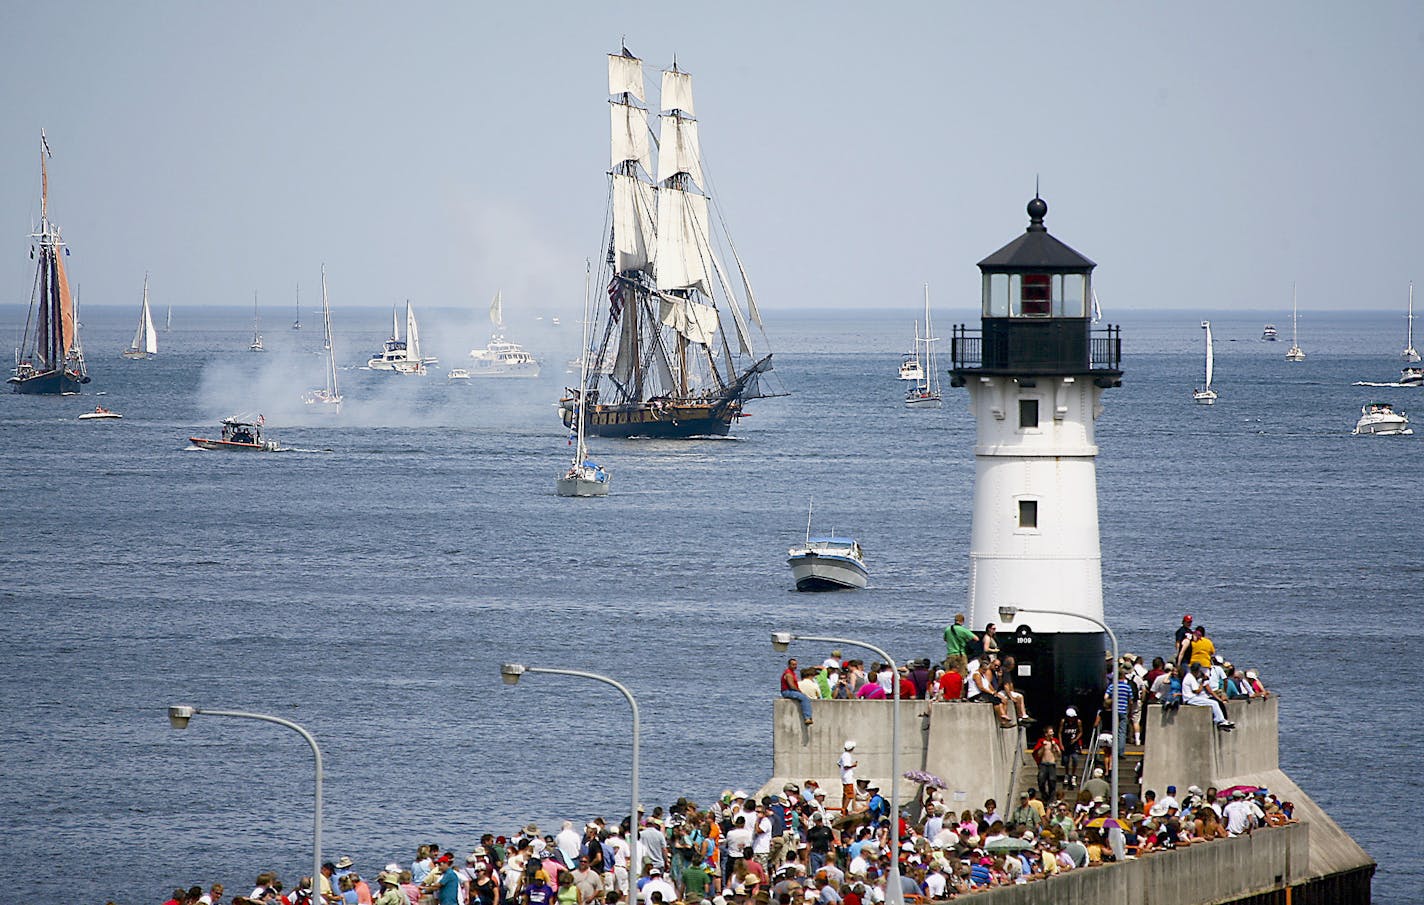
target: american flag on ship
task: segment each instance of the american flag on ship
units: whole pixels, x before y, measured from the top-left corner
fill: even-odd
[[[616,321],[620,318],[623,305],[623,290],[616,276],[611,279],[607,290],[610,303],[610,316],[613,321]]]

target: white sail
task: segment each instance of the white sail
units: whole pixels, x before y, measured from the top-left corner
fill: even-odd
[[[496,294],[493,299],[489,310],[489,314],[491,322],[497,330],[502,330],[504,326],[504,321],[502,311],[502,290],[497,290]]]
[[[751,345],[748,326],[740,309],[721,261],[714,252],[712,256],[714,268],[726,298],[728,307],[732,313],[741,354],[748,355],[751,351]]]
[[[665,181],[680,173],[685,173],[700,187],[704,186],[701,164],[701,156],[697,121],[676,116],[665,116],[662,121],[658,157],[658,179]]]
[[[698,289],[710,295],[706,262],[703,252],[708,234],[708,207],[706,197],[671,187],[665,187],[658,192],[657,239],[655,256],[657,263],[656,285],[659,290]]]
[[[334,398],[338,396],[338,384],[331,316],[324,268],[323,264],[322,271],[322,299],[324,342],[327,351],[326,386],[328,397]]]
[[[610,163],[615,170],[628,161],[637,161],[649,174],[653,172],[650,149],[650,137],[646,109],[614,102],[610,107],[611,152]]]
[[[618,274],[634,269],[646,269],[653,259],[652,254],[656,241],[654,221],[654,188],[637,178],[621,174],[613,174],[614,243],[617,256],[616,265]]]
[[[1420,353],[1415,349],[1413,338],[1413,322],[1414,318],[1412,305],[1413,297],[1413,285],[1412,280],[1409,284],[1409,295],[1407,319],[1407,338],[1406,347],[1403,353],[1403,357],[1406,362],[1419,362],[1421,358]]]
[[[664,296],[660,298],[660,322],[675,330],[690,342],[705,345],[713,344],[720,323],[716,307],[688,299]]]
[[[408,357],[413,362],[419,363],[422,359],[418,330],[416,321],[411,304],[407,301],[406,308],[406,340]]]
[[[131,351],[145,353],[150,355],[156,354],[157,348],[156,332],[151,314],[148,292],[148,280],[145,274],[143,294],[140,316],[136,332],[131,344]]]
[[[755,298],[754,293],[744,267],[734,247],[729,244],[734,258],[737,264],[744,288],[749,315],[759,328],[764,327]]]
[[[639,58],[617,54],[608,54],[608,93],[612,95],[629,94],[640,100],[644,100],[642,62]]]
[[[400,335],[399,331],[398,312],[397,306],[393,305],[392,316],[392,325],[391,340],[398,340]]]
[[[1214,372],[1214,353],[1211,330],[1209,321],[1203,321],[1202,324],[1205,334],[1205,385],[1204,389],[1211,390]]]
[[[690,74],[675,70],[667,70],[662,72],[660,103],[662,111],[677,110],[688,116],[695,115],[692,93],[692,82]]]
[[[629,306],[634,306],[638,304],[633,294],[620,287],[624,297],[624,310],[621,315],[620,330],[620,338],[612,372],[613,378],[620,384],[628,386],[633,375],[638,353],[638,339],[637,322],[639,314],[638,310],[628,310]]]

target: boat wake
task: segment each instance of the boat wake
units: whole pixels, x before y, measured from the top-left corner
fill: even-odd
[[[1374,382],[1358,381],[1353,383],[1354,386],[1374,387],[1385,388],[1407,388],[1414,385],[1397,382]]]

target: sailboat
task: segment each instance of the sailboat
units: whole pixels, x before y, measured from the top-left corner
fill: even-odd
[[[30,236],[38,242],[31,249],[31,257],[38,259],[37,270],[25,334],[16,353],[16,365],[8,381],[14,393],[53,395],[70,395],[80,393],[82,385],[90,382],[78,336],[78,324],[63,258],[67,253],[60,228],[48,219],[48,186],[47,161],[52,155],[43,130],[41,136],[42,204],[40,230]]]
[[[587,450],[586,441],[586,419],[579,417],[588,388],[588,354],[582,357],[580,386],[575,409],[575,452],[569,469],[556,478],[556,495],[566,497],[599,497],[608,495],[612,476],[594,461]],[[591,272],[586,264],[584,310],[581,348],[587,350],[590,340],[590,295]]]
[[[924,372],[913,387],[907,391],[904,401],[905,406],[916,408],[941,408],[942,400],[933,345],[937,340],[933,335],[929,301],[928,284],[924,285],[925,304],[925,336],[921,339],[917,331],[916,348],[917,354],[921,343],[924,347]]]
[[[1292,346],[1285,356],[1285,360],[1292,362],[1304,361],[1306,356],[1304,352],[1298,344],[1297,337],[1297,312],[1296,287],[1293,282],[1292,297]]]
[[[1198,404],[1213,405],[1219,396],[1212,387],[1214,364],[1214,352],[1210,322],[1202,320],[1201,325],[1205,333],[1205,386],[1194,390],[1193,398]]]
[[[781,394],[762,391],[762,376],[771,370],[771,353],[755,353],[750,324],[763,325],[743,262],[725,232],[723,217],[711,218],[690,75],[674,65],[662,73],[660,102],[645,108],[642,62],[625,49],[608,57],[612,141],[609,231],[603,243],[608,252],[597,282],[607,287],[608,307],[598,315],[600,337],[594,361],[612,363],[608,373],[599,375],[584,404],[570,390],[561,402],[561,417],[569,428],[582,416],[589,433],[600,436],[681,438],[728,434],[732,424],[743,416],[746,400]],[[655,183],[648,120],[655,111],[662,116]],[[735,291],[725,262],[729,254],[741,287]]]
[[[411,304],[407,300],[405,314],[405,340],[401,339],[397,310],[393,306],[392,337],[384,343],[383,350],[368,361],[367,366],[370,370],[387,371],[400,374],[424,376],[427,372],[426,360],[422,358],[417,322]]]
[[[315,411],[333,414],[339,414],[343,396],[339,393],[329,301],[327,291],[324,264],[321,271],[322,289],[322,315],[324,335],[325,365],[325,387],[312,390],[303,395],[303,400],[306,404],[314,406]]]
[[[172,310],[170,304],[166,309],[165,328],[164,332],[171,332],[172,326]]]
[[[145,359],[155,354],[157,350],[156,333],[152,318],[148,295],[148,275],[146,272],[144,280],[142,303],[137,330],[129,348],[120,354],[126,359]]]
[[[504,325],[502,299],[502,290],[497,290],[490,307],[489,316],[494,329],[491,340],[484,349],[475,349],[470,352],[471,363],[470,374],[477,377],[537,378],[540,371],[540,364],[536,357],[527,351],[519,344],[507,341],[503,334]]]
[[[300,314],[300,288],[298,283],[296,289],[296,299],[295,303],[296,311],[296,316],[291,329],[294,331],[300,331],[302,328]]]
[[[256,352],[266,352],[260,332],[260,317],[258,307],[257,291],[254,291],[254,333],[253,340],[249,346],[249,351]]]
[[[1412,280],[1409,285],[1409,296],[1407,320],[1407,338],[1406,347],[1403,352],[1403,359],[1407,362],[1421,362],[1421,355],[1414,347],[1412,327],[1414,318],[1412,307],[1413,291],[1413,285]]]

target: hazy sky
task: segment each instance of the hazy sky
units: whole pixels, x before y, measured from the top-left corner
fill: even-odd
[[[704,152],[714,191],[764,308],[916,306],[922,280],[948,308],[977,302],[977,261],[1022,231],[1036,175],[1050,205],[1049,230],[1099,263],[1096,286],[1108,313],[1114,308],[1289,308],[1290,281],[1299,280],[1301,308],[1402,308],[1408,279],[1424,282],[1424,3],[641,3],[377,3],[7,2],[0,33],[0,301],[26,302],[32,278],[26,234],[38,211],[38,131],[47,128],[52,148],[52,209],[74,251],[69,263],[87,304],[136,304],[146,269],[157,305],[245,304],[254,289],[281,305],[299,280],[314,302],[319,264],[326,261],[335,304],[484,305],[501,286],[509,309],[577,310],[584,258],[600,254],[608,149],[605,56],[625,42],[653,70],[673,61],[693,74]]]

